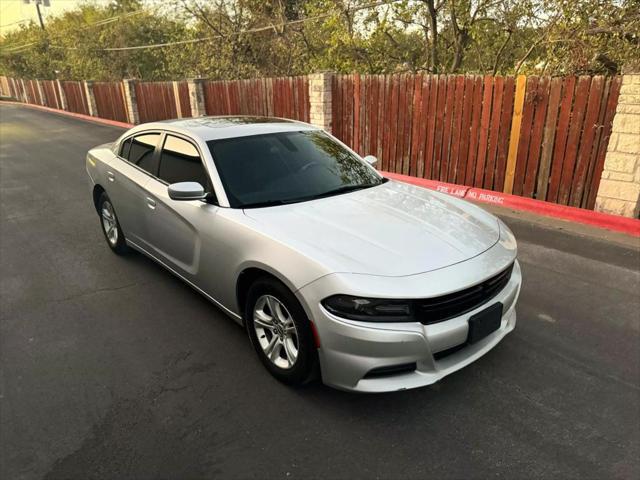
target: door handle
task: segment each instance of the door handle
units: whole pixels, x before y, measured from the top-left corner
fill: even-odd
[[[114,182],[115,180],[115,176],[113,172],[109,171],[107,171],[107,177],[110,182]]]
[[[156,207],[156,201],[150,197],[146,197],[147,204],[150,209],[155,209]]]

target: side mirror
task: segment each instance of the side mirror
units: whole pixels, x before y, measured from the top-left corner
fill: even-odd
[[[377,164],[378,160],[375,156],[371,155],[367,155],[362,159],[366,162],[371,166],[375,168]]]
[[[170,198],[177,201],[196,200],[200,200],[205,198],[205,194],[203,186],[197,182],[178,182],[180,183],[175,183],[168,186],[168,193]]]

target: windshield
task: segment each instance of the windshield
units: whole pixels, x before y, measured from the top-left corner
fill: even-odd
[[[235,208],[250,208],[298,202],[334,195],[381,184],[385,180],[361,160],[321,131],[298,131],[232,138],[207,142],[231,205]]]

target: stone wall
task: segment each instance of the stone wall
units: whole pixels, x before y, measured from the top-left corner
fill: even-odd
[[[640,205],[640,74],[629,74],[623,76],[622,85],[606,156],[605,163],[597,196],[595,210],[630,217],[638,217]]]

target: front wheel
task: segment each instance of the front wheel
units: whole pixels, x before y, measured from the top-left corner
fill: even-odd
[[[310,323],[303,309],[293,294],[282,283],[270,278],[264,278],[254,283],[249,290],[245,311],[245,322],[250,339],[261,361],[274,377],[285,383],[295,385],[303,384],[313,378],[317,367],[317,354]]]

